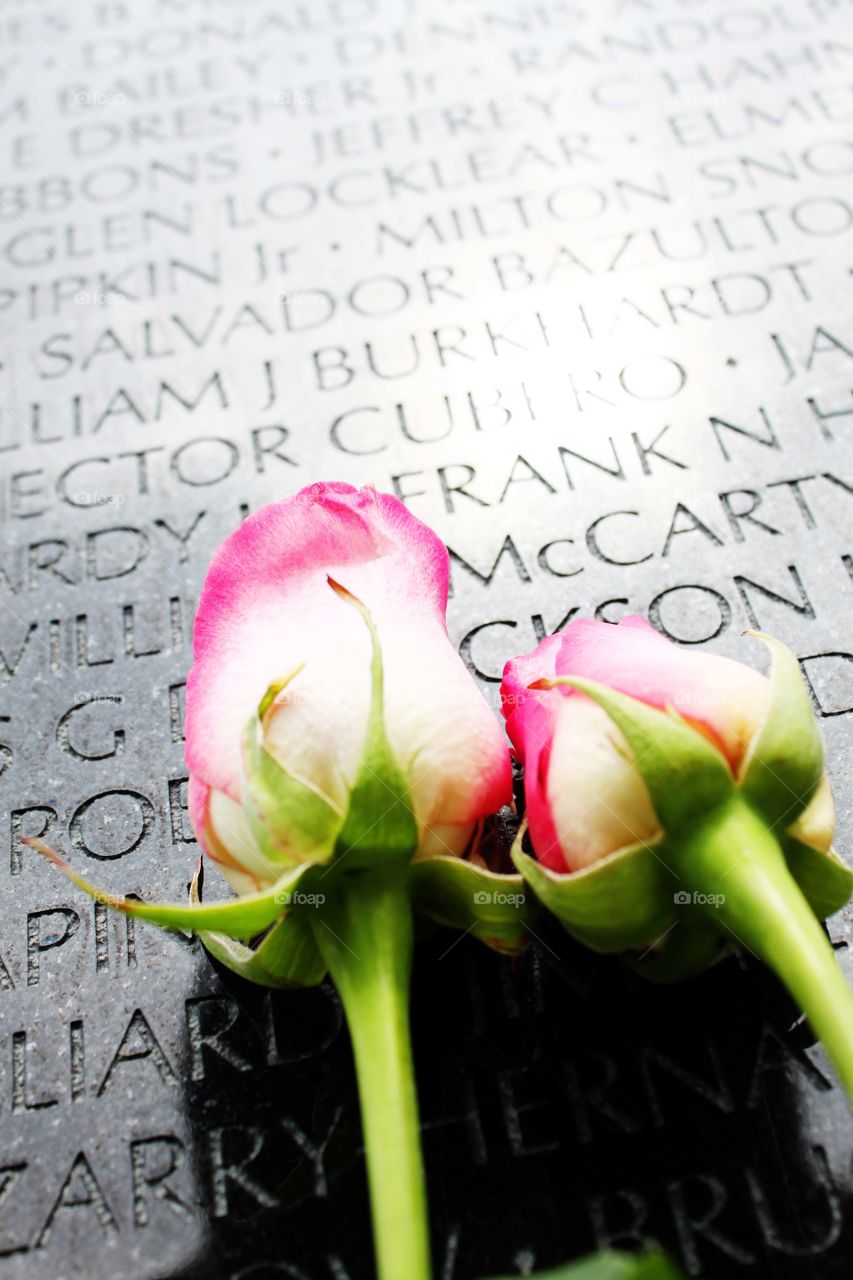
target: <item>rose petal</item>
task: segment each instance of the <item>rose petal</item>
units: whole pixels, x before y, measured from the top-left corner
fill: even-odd
[[[673,706],[685,719],[703,731],[724,754],[736,774],[752,739],[765,718],[769,703],[770,681],[754,669],[728,658],[683,648],[666,639],[642,618],[630,617],[615,625],[584,619],[575,620],[565,629],[556,662],[557,674],[578,676],[597,681],[659,708]]]
[[[645,783],[630,759],[627,743],[603,711],[581,694],[566,687],[542,691],[528,688],[538,679],[572,675],[592,680],[662,709],[671,706],[715,744],[736,774],[754,735],[765,719],[769,701],[769,681],[757,671],[727,658],[687,650],[668,641],[642,618],[632,616],[615,625],[582,618],[571,622],[565,630],[545,639],[532,653],[510,660],[505,669],[501,695],[509,735],[525,767],[525,796],[532,843],[539,859],[554,870],[582,867],[626,845],[653,839],[660,829]]]
[[[554,727],[560,704],[558,695],[552,692],[531,690],[528,686],[539,678],[552,677],[556,674],[556,657],[562,640],[559,634],[546,638],[532,653],[512,659],[505,665],[501,689],[501,707],[507,722],[507,730],[519,759],[524,766],[525,814],[529,827],[531,840],[540,860],[551,869],[564,870],[566,865],[547,795],[546,785]]]
[[[390,742],[403,763],[411,766],[413,804],[421,825],[467,824],[504,803],[512,793],[508,752],[497,722],[447,637],[445,618],[449,555],[440,540],[393,497],[340,484],[319,484],[251,516],[224,543],[213,559],[201,596],[194,635],[195,663],[187,682],[187,759],[193,774],[237,802],[241,792],[241,739],[247,720],[270,684],[305,663],[267,717],[267,743],[280,762],[313,782],[342,807],[362,755],[369,695],[370,641],[362,619],[329,589],[328,574],[361,599],[371,612],[380,638],[385,674],[385,720]]]
[[[651,841],[661,832],[650,796],[625,738],[601,708],[586,697],[560,697],[546,783],[546,796],[565,865],[562,869],[576,870],[629,845]],[[535,845],[540,861],[546,861]]]

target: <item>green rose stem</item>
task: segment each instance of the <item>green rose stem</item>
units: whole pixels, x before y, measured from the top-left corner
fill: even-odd
[[[803,1011],[825,1047],[852,1101],[853,1097],[853,995],[836,960],[832,946],[786,864],[782,849],[763,819],[745,802],[735,797],[690,834],[681,846],[683,857],[676,863],[680,878],[701,895],[724,896],[719,906],[701,902],[702,909],[728,927],[736,940],[743,943],[774,970]]]
[[[198,934],[213,957],[250,980],[274,987],[319,982],[328,967],[344,1007],[353,1046],[361,1107],[379,1280],[430,1280],[427,1206],[409,1028],[408,997],[413,947],[410,864],[420,836],[410,800],[408,781],[388,742],[384,723],[383,668],[377,632],[367,608],[348,591],[329,577],[330,588],[361,614],[371,636],[371,697],[363,753],[335,839],[330,861],[285,868],[276,883],[260,892],[202,905],[195,877],[189,906],[144,903],[100,891],[40,839],[25,838],[81,889],[123,913],[170,928],[188,929]],[[305,789],[275,763],[247,750],[246,792],[261,780],[263,803],[288,813],[294,804],[306,813]],[[287,680],[272,686],[258,708],[260,717]],[[251,719],[247,734],[250,747],[255,740],[257,717]],[[262,838],[265,819],[248,810]],[[254,948],[242,944],[264,935]],[[293,898],[301,905],[286,909]]]
[[[401,874],[375,875],[368,870],[348,881],[342,869],[337,883],[310,924],[316,944],[327,964],[344,1007],[352,1041],[358,1083],[371,1201],[375,1246],[380,1280],[429,1280],[430,1269],[425,1187],[409,1027],[408,996],[413,944],[412,912],[406,882]]]
[[[408,1016],[408,1000],[413,948],[413,923],[409,889],[409,865],[418,841],[418,827],[410,806],[407,783],[388,741],[384,721],[384,674],[379,641],[371,615],[363,603],[330,577],[329,584],[340,598],[358,610],[371,636],[371,700],[364,750],[336,847],[336,859],[327,870],[312,873],[324,900],[309,922],[313,937],[339,991],[351,1035],[359,1089],[379,1280],[429,1280],[430,1270],[426,1198]]]
[[[327,868],[315,866],[300,881],[320,903],[285,918],[307,928],[336,986],[346,1014],[355,1058],[370,1191],[379,1280],[430,1280],[427,1206],[409,1025],[408,997],[413,951],[413,919],[407,866],[394,858],[369,865],[363,859],[369,836],[345,846],[344,856]],[[248,937],[271,926],[281,915],[280,902],[292,882],[286,875],[271,891],[224,901],[186,906],[147,903],[101,892],[40,839],[25,839],[86,893],[126,914],[167,927],[197,931],[212,954],[238,972],[252,973],[255,980],[271,986],[288,985],[290,971],[263,970],[255,961],[264,954],[228,940],[232,937]],[[391,850],[388,831],[396,829],[407,843],[406,820],[394,802],[373,825],[373,834],[386,856]],[[357,783],[344,831],[363,828],[358,801],[366,796]],[[387,774],[375,773],[367,787],[381,786],[388,804]],[[283,938],[279,957],[289,954],[291,964],[297,961]],[[242,971],[233,958],[239,952],[245,956]],[[299,953],[299,935],[293,935],[293,944]]]
[[[791,825],[805,810],[823,779],[823,747],[795,656],[773,638],[753,632],[772,649],[771,698],[765,719],[751,746],[740,777],[734,778],[722,754],[673,710],[656,708],[604,685],[578,677],[542,678],[530,688],[571,687],[595,700],[624,735],[633,754],[633,764],[645,782],[662,829],[660,838],[648,843],[642,841],[584,874],[561,876],[546,872],[518,848],[512,854],[517,866],[568,929],[602,949],[644,953],[635,967],[657,980],[669,980],[695,971],[719,956],[718,934],[748,947],[778,974],[823,1042],[849,1096],[853,1102],[853,997],[819,921],[849,900],[853,875],[832,850],[820,852],[799,842]],[[679,925],[680,888],[690,889],[703,920]]]

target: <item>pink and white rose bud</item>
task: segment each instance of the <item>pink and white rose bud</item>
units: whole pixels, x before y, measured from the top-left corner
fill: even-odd
[[[384,671],[384,713],[388,742],[410,782],[410,798],[419,831],[417,855],[463,854],[479,821],[512,798],[509,755],[499,725],[448,638],[445,616],[449,576],[449,554],[440,539],[392,496],[340,483],[319,483],[250,516],[217,550],[203,587],[194,632],[194,663],[187,682],[186,754],[190,772],[190,816],[200,842],[238,892],[252,891],[275,880],[286,866],[321,858],[300,829],[277,841],[275,858],[256,841],[244,810],[244,731],[270,686],[287,681],[262,718],[264,748],[279,764],[343,815],[364,748],[371,691],[371,640],[363,619],[328,586],[330,576],[364,604],[376,626]]]
[[[624,736],[601,706],[573,687],[530,688],[538,682],[569,676],[591,680],[659,709],[672,708],[720,752],[736,780],[742,775],[768,711],[771,682],[759,672],[734,660],[681,647],[664,638],[642,618],[630,616],[617,625],[586,619],[575,620],[564,631],[544,639],[534,651],[506,663],[502,686],[502,704],[510,738],[524,766],[526,810],[532,845],[539,861],[554,872],[571,872],[587,867],[627,846],[655,840],[662,832],[652,799]],[[834,826],[834,808],[826,774],[807,807],[788,829],[797,839],[823,852],[830,848]]]

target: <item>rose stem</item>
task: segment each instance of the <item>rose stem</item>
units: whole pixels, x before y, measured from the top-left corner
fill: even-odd
[[[348,877],[342,867],[333,890],[317,912],[311,912],[313,934],[338,990],[348,1022],[356,1066],[369,1182],[377,1269],[380,1280],[430,1280],[427,1208],[408,1013],[413,941],[412,912],[405,880],[400,872],[364,872]]]
[[[775,971],[803,1011],[825,1047],[851,1100],[853,1096],[853,995],[838,964],[832,946],[789,870],[781,846],[763,821],[743,800],[734,800],[691,834],[679,869],[692,888],[704,894],[723,894],[725,901],[718,907],[706,905],[705,909],[712,917],[716,912],[738,941],[743,942]]]

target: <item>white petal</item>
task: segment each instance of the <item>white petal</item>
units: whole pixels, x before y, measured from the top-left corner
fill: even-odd
[[[241,871],[252,878],[251,888],[238,888],[238,892],[255,892],[258,887],[257,881],[265,882],[274,881],[285,869],[264,856],[254,838],[242,806],[220,791],[211,790],[208,800],[207,817],[207,832],[215,859],[229,883],[233,883],[229,873],[238,867],[237,876]]]
[[[563,853],[571,870],[587,866],[625,846],[653,839],[661,829],[648,792],[624,737],[602,709],[585,696],[565,696],[556,722],[546,783],[546,792]]]

